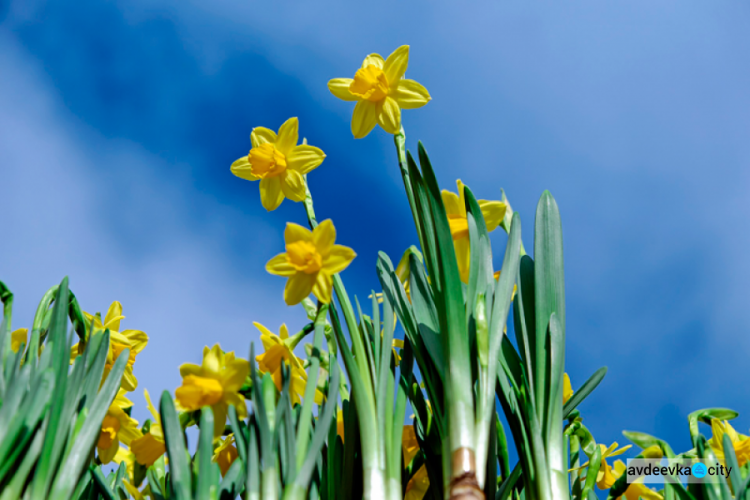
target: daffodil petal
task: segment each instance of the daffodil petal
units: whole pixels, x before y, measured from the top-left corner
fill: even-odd
[[[279,177],[262,178],[260,182],[260,196],[262,205],[268,212],[275,210],[280,205],[284,198],[281,186],[281,181]]]
[[[286,169],[284,173],[284,179],[281,184],[283,194],[292,201],[299,202],[303,201],[305,198],[305,182],[301,173],[295,170]]]
[[[247,415],[247,408],[244,397],[240,394],[232,392],[225,395],[225,401],[229,404],[235,407],[239,418],[244,419]]]
[[[458,216],[462,215],[459,198],[456,194],[447,190],[442,190],[441,195],[446,211],[446,215],[451,216]]]
[[[362,64],[362,68],[365,68],[370,65],[376,66],[382,70],[384,66],[384,60],[382,56],[376,53],[374,53],[367,56],[364,60]]]
[[[258,177],[252,174],[251,166],[249,162],[248,156],[243,156],[232,163],[230,169],[233,174],[238,177],[246,180],[253,181],[258,180]]]
[[[353,249],[342,245],[334,245],[331,249],[323,264],[323,268],[330,274],[334,274],[342,272],[352,261],[357,256]]]
[[[422,107],[430,101],[431,97],[426,88],[414,80],[402,79],[397,84],[391,95],[396,101],[402,109],[414,109]]]
[[[366,100],[362,100],[357,103],[354,109],[351,126],[351,130],[355,138],[363,138],[368,135],[377,124],[378,120],[379,107],[377,103]]]
[[[108,464],[113,460],[119,449],[119,441],[114,441],[110,447],[106,448],[97,448],[99,458],[102,464]]]
[[[349,87],[354,80],[350,78],[337,78],[331,79],[328,83],[328,87],[331,93],[336,97],[345,101],[356,101],[358,98],[349,92]]]
[[[296,271],[293,266],[289,263],[286,252],[272,258],[266,265],[266,269],[270,274],[287,277],[293,275]]]
[[[323,161],[326,156],[321,149],[313,146],[303,144],[294,147],[287,157],[287,168],[290,169],[295,170],[302,174],[306,174],[319,166]]]
[[[120,320],[124,318],[122,315],[122,304],[118,301],[114,301],[110,306],[106,314],[104,322],[104,326],[112,330],[119,331],[120,327]]]
[[[319,224],[313,231],[313,238],[312,240],[317,250],[324,259],[327,256],[333,247],[336,237],[336,230],[331,220],[327,219]]]
[[[490,232],[497,228],[498,226],[504,219],[507,207],[505,203],[497,201],[478,200],[478,203],[486,224],[488,232]]]
[[[300,225],[293,223],[287,223],[284,234],[284,240],[287,245],[299,241],[312,241],[313,236],[312,232],[308,229]]]
[[[227,416],[228,409],[225,403],[222,402],[211,406],[213,412],[214,420],[214,438],[218,437],[222,435],[225,427]]]
[[[403,45],[389,55],[382,68],[388,80],[389,84],[393,85],[403,78],[407,68],[409,56],[409,45]]]
[[[332,277],[330,274],[323,272],[318,272],[312,291],[315,296],[323,303],[330,303],[332,298],[332,290],[333,284]]]
[[[223,381],[222,385],[225,391],[237,392],[243,385],[250,369],[247,361],[242,359],[234,359],[231,363],[227,363],[222,376]]]
[[[291,152],[293,147],[298,143],[298,119],[294,117],[287,120],[279,129],[278,135],[275,144],[276,149],[283,154],[286,155]]]
[[[299,272],[289,278],[286,284],[284,292],[284,299],[287,305],[296,305],[309,295],[312,291],[315,280],[315,274],[308,274],[301,272]]]
[[[253,324],[261,333],[261,337],[265,336],[269,336],[270,337],[275,335],[267,328],[263,325],[257,322],[253,322]],[[283,256],[285,261],[286,259],[285,254],[280,254],[280,256]],[[278,256],[271,260],[273,260],[279,257],[279,256]],[[268,265],[267,263],[267,268],[270,263],[270,260]],[[271,273],[274,274],[278,274],[276,273]]]
[[[470,249],[469,238],[465,237],[454,240],[454,245],[458,267],[461,279],[464,283],[468,283],[470,262]]]
[[[263,127],[255,127],[251,134],[251,143],[253,148],[256,148],[265,143],[275,143],[277,139],[277,134],[273,130]]]
[[[401,124],[401,111],[395,100],[391,97],[387,97],[383,100],[378,117],[378,123],[387,133],[396,134],[400,132]]]

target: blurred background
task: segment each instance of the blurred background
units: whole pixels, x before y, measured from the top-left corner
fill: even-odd
[[[459,177],[482,199],[499,199],[501,186],[522,218],[525,247],[532,249],[534,211],[541,192],[549,188],[560,206],[564,225],[567,305],[567,369],[576,388],[599,366],[609,366],[608,378],[582,407],[584,420],[600,442],[621,441],[623,429],[644,431],[668,440],[678,452],[690,447],[686,414],[701,407],[726,406],[742,412],[735,427],[746,434],[750,425],[747,371],[750,341],[748,328],[750,143],[750,6],[740,2],[580,0],[575,6],[549,2],[384,2],[357,6],[320,2],[26,1],[0,3],[0,277],[15,294],[14,328],[29,326],[41,294],[67,276],[85,311],[104,313],[114,299],[124,306],[123,329],[143,329],[151,339],[134,366],[140,385],[133,398],[140,421],[146,417],[142,388],[154,394],[180,385],[179,364],[200,361],[203,346],[217,343],[246,357],[250,341],[260,339],[253,320],[275,331],[285,321],[294,332],[306,322],[301,308],[287,308],[282,299],[285,280],[265,273],[265,261],[282,251],[285,222],[305,222],[303,206],[287,201],[272,214],[260,206],[258,186],[230,175],[229,164],[250,150],[249,134],[254,125],[276,128],[292,115],[300,118],[300,134],[327,153],[327,160],[309,177],[319,219],[334,218],[339,243],[354,247],[359,255],[343,275],[349,289],[362,299],[379,286],[375,269],[378,249],[396,259],[416,240],[391,137],[378,128],[364,140],[353,140],[349,127],[353,105],[333,98],[325,84],[332,77],[351,77],[369,52],[387,55],[401,44],[412,45],[408,76],[425,85],[434,99],[422,109],[403,112],[408,148],[423,140],[444,188],[454,190]],[[505,235],[493,232],[496,261],[502,258]]]

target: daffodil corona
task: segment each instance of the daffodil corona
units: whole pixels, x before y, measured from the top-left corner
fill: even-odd
[[[387,133],[398,134],[401,128],[401,110],[423,107],[431,98],[425,87],[413,80],[404,79],[409,57],[409,45],[398,47],[385,61],[379,54],[371,54],[365,58],[361,68],[356,72],[354,78],[338,78],[328,81],[328,88],[334,96],[346,101],[357,101],[352,117],[351,128],[354,138],[364,138],[378,123]]]
[[[253,181],[260,180],[260,196],[263,207],[269,211],[275,210],[286,197],[297,202],[305,200],[306,189],[304,175],[316,168],[323,162],[325,155],[321,149],[305,144],[298,145],[298,120],[295,116],[282,124],[277,133],[265,127],[256,127],[251,134],[252,148],[247,156],[241,157],[231,165],[231,172],[239,178]]]
[[[286,246],[286,252],[276,256],[267,263],[266,268],[269,273],[289,278],[284,293],[285,302],[289,305],[297,305],[312,292],[322,303],[330,303],[332,298],[333,276],[347,268],[356,255],[352,249],[335,243],[336,233],[334,225],[329,219],[321,223],[312,231],[293,223],[287,223],[284,235]]]

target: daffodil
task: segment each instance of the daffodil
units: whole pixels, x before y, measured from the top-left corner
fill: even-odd
[[[563,404],[567,403],[568,400],[573,396],[574,392],[571,384],[570,379],[567,373],[564,373],[563,378]]]
[[[217,437],[223,433],[229,404],[235,406],[238,416],[243,419],[247,413],[244,397],[238,392],[242,386],[249,372],[249,363],[245,360],[235,358],[234,352],[224,353],[216,343],[212,348],[204,347],[202,365],[198,365],[187,363],[180,366],[180,373],[183,378],[182,385],[175,392],[176,401],[185,409],[189,411],[196,411],[205,406],[211,406],[214,416],[214,435]]]
[[[606,459],[612,457],[620,455],[630,448],[633,445],[628,445],[622,448],[617,449],[619,443],[615,442],[607,448],[602,444],[598,445],[601,452],[601,462],[599,470],[597,474],[597,485],[601,490],[609,489],[614,483],[616,479],[613,473],[612,467],[607,463]]]
[[[88,326],[93,320],[93,332],[101,332],[108,329],[110,333],[110,344],[103,375],[103,381],[108,376],[115,362],[124,349],[128,348],[130,352],[121,383],[121,387],[129,392],[136,389],[138,383],[133,371],[133,367],[137,355],[144,349],[148,342],[148,337],[144,332],[137,330],[126,330],[120,331],[120,321],[126,317],[122,315],[122,306],[120,302],[115,301],[110,305],[103,323],[99,317],[83,312]],[[84,353],[85,344],[81,342],[71,347],[71,364],[77,356]]]
[[[335,228],[330,219],[321,223],[312,231],[293,223],[287,223],[284,235],[286,246],[286,252],[276,256],[267,263],[266,268],[269,273],[289,278],[284,293],[285,302],[289,305],[297,305],[312,292],[322,303],[330,303],[332,298],[333,275],[342,271],[349,265],[356,255],[351,248],[334,244],[336,236]]]
[[[97,444],[97,450],[100,461],[104,464],[111,462],[115,457],[120,447],[120,442],[126,445],[130,444],[132,440],[137,438],[140,434],[137,421],[130,417],[124,410],[125,408],[132,407],[133,403],[128,400],[123,389],[120,389],[117,395],[108,410],[106,415],[102,421],[100,434]]]
[[[458,195],[446,190],[442,190],[442,198],[445,206],[458,264],[461,279],[464,283],[468,283],[469,276],[470,252],[469,232],[464,192],[464,184],[457,179]],[[494,231],[502,221],[507,207],[505,203],[498,201],[477,200],[485,222],[488,232]]]
[[[711,426],[713,435],[708,443],[719,461],[725,465],[725,457],[723,443],[723,439],[724,433],[728,435],[732,443],[739,467],[741,467],[750,460],[750,437],[737,433],[728,421],[723,422],[718,419],[711,419]]]
[[[617,498],[621,500],[624,496],[626,500],[663,500],[662,495],[650,488],[644,485],[641,478],[629,484],[624,494]],[[615,480],[621,476],[626,472],[627,468],[625,464],[621,459],[614,462],[614,469],[613,476]]]
[[[424,463],[414,474],[407,485],[404,500],[421,500],[425,495],[429,488],[429,478]],[[404,425],[402,433],[402,447],[404,464],[408,465],[420,450],[414,429],[412,425]]]
[[[230,434],[224,438],[218,438],[218,447],[214,450],[213,461],[219,464],[222,476],[225,476],[231,465],[238,456],[238,452],[236,448],[233,434]]]
[[[149,467],[166,452],[164,435],[160,415],[153,406],[148,390],[144,390],[144,394],[148,408],[153,418],[149,431],[131,442],[131,449],[136,461],[140,464]]]
[[[28,328],[19,328],[11,333],[11,349],[13,352],[18,353],[22,345],[28,345]]]
[[[340,408],[337,411],[337,434],[341,439],[343,443],[344,441],[345,434],[344,429],[345,429],[344,422],[343,412]]]
[[[328,81],[328,88],[334,96],[346,101],[357,101],[352,118],[351,129],[355,138],[364,138],[378,123],[387,133],[396,134],[401,131],[401,110],[423,107],[431,98],[427,90],[420,84],[413,80],[404,79],[409,57],[409,45],[398,47],[385,61],[379,54],[371,54],[365,58],[361,68],[356,71],[354,78],[338,78]]]
[[[265,127],[255,127],[251,134],[252,148],[247,156],[241,157],[231,165],[231,172],[238,177],[251,181],[260,180],[260,196],[263,207],[269,211],[275,210],[286,197],[297,202],[305,200],[306,191],[304,175],[316,168],[323,162],[325,155],[321,149],[305,144],[298,145],[298,119],[294,117],[286,121],[279,129],[278,134]]]
[[[286,361],[295,366],[301,368],[303,367],[303,362],[292,352],[303,336],[303,332],[290,338],[287,326],[282,324],[279,331],[279,335],[276,335],[260,323],[254,322],[254,326],[261,332],[261,341],[263,344],[265,352],[255,357],[262,372],[274,372],[279,369],[282,360]]]

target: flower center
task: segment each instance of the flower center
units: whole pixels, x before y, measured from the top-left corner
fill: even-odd
[[[297,270],[308,274],[312,274],[320,270],[322,266],[322,257],[317,251],[316,247],[312,242],[304,241],[298,241],[286,245],[287,255],[288,262]]]
[[[373,65],[369,65],[356,71],[353,81],[350,85],[349,90],[355,96],[375,102],[380,101],[388,95],[389,91],[389,85],[385,73],[378,67]]]
[[[454,241],[469,236],[468,225],[467,218],[459,216],[449,216],[448,220],[451,233]]]
[[[274,177],[281,175],[285,170],[287,166],[287,161],[285,155],[278,151],[273,144],[265,143],[249,151],[248,160],[250,164],[252,174],[259,178]]]
[[[103,419],[100,435],[97,446],[101,449],[109,449],[117,438],[118,433],[120,429],[120,421],[115,417],[108,415]]]
[[[223,389],[221,384],[218,380],[211,378],[193,375],[187,375],[183,380],[183,385],[176,390],[175,394],[178,401],[182,406],[193,411],[201,408],[204,406],[210,406],[216,404],[222,399],[223,393]]]

